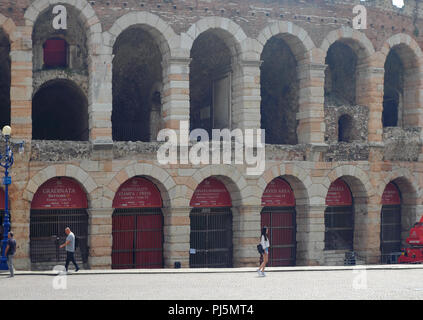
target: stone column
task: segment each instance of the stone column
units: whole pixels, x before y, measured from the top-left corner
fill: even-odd
[[[305,265],[309,266],[324,265],[325,261],[324,256],[324,240],[325,232],[324,213],[326,206],[318,204],[309,206],[308,211],[304,207],[302,211],[297,206],[297,265]]]
[[[383,106],[384,78],[384,69],[382,68],[370,67],[366,64],[357,67],[357,92],[356,96],[358,105],[367,106],[369,109],[368,132],[368,141],[371,143],[375,143],[382,142],[383,134],[382,116]]]
[[[261,223],[261,215],[262,206],[243,206],[236,208],[232,208],[233,218],[233,267],[257,267],[259,263],[259,255],[256,246],[260,243]]]
[[[233,66],[232,89],[232,129],[259,129],[261,126],[261,115],[260,111],[261,105],[260,74],[260,69],[261,61],[253,60],[243,60]]]
[[[191,209],[190,207],[175,207],[171,208],[163,208],[164,222],[163,230],[164,236],[163,252],[164,258],[164,268],[174,268],[174,263],[178,261],[181,265],[182,268],[189,268],[190,231],[190,218],[189,216]]]
[[[370,203],[366,206],[362,205],[355,205],[354,220],[354,250],[357,254],[359,258],[363,258],[366,264],[375,264],[380,262],[380,234],[381,212],[381,204]]]
[[[33,91],[32,74],[32,27],[16,27],[12,39],[10,56],[11,58],[11,88],[10,92],[11,106],[11,123],[12,131],[11,142],[17,142],[24,141],[25,153],[20,155],[14,147],[14,153],[15,162],[11,170],[12,184],[9,189],[10,208],[11,220],[11,227],[17,241],[17,250],[14,262],[17,270],[30,270],[30,244],[29,240],[30,226],[30,202],[23,200],[23,195],[25,187],[29,179],[28,167],[31,152],[32,126],[32,95]]]
[[[299,144],[320,144],[324,143],[325,124],[324,117],[324,93],[325,71],[327,65],[323,64],[311,63],[313,64],[302,64],[297,67],[297,71],[300,84],[299,97],[299,111],[297,114],[297,120],[299,120],[299,124],[297,129],[298,141]]]
[[[31,37],[32,27],[18,27],[16,31],[16,40],[11,43],[11,50],[10,54],[11,60],[11,92],[10,96],[11,100],[11,117],[12,137],[14,140],[18,139],[22,140],[22,139],[30,141],[32,138],[32,95],[33,91],[32,80],[32,41]]]
[[[113,208],[93,208],[89,210],[89,238],[88,242],[89,250],[89,254],[88,263],[91,269],[111,269],[112,241],[112,220]]]
[[[190,90],[189,75],[190,69],[189,67],[191,59],[187,58],[171,58],[163,65],[164,75],[164,83],[162,95],[162,104],[163,102],[162,115],[165,128],[173,129],[177,131],[179,130],[179,121],[184,120],[189,121],[190,115]]]
[[[112,55],[104,54],[106,55],[95,55],[91,57],[90,72],[90,82],[89,105],[88,109],[89,115],[89,119],[90,139],[94,144],[99,143],[112,143],[112,125],[111,118],[113,101],[112,86]]]

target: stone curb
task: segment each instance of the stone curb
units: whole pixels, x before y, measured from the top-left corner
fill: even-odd
[[[76,273],[72,268],[69,273],[71,275],[95,275],[118,274],[197,274],[220,273],[237,273],[256,272],[258,268],[215,268],[211,269],[207,268],[199,269],[182,268],[180,269],[135,269],[107,270],[81,270]],[[266,268],[266,272],[289,272],[312,271],[344,271],[361,269],[365,269],[369,271],[376,270],[404,270],[419,269],[423,270],[423,265],[417,264],[410,265],[367,265],[345,266],[336,266],[288,267],[272,267]],[[54,276],[58,274],[58,272],[50,271],[15,271],[15,276],[26,275],[39,275]],[[0,271],[0,275],[8,275],[9,271]]]

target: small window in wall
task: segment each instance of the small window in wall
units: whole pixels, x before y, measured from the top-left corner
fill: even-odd
[[[65,40],[61,39],[47,39],[43,46],[44,54],[44,68],[58,68],[67,66],[67,44]]]
[[[353,128],[353,118],[348,115],[343,115],[339,118],[338,123],[338,142],[345,142],[350,143],[353,139],[353,132],[352,134]]]

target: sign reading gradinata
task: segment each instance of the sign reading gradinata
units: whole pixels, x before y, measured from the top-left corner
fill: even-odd
[[[79,184],[73,179],[65,177],[60,177],[51,179],[46,182],[38,189],[33,198],[31,205],[31,209],[80,209],[88,207],[87,198],[85,193]]]

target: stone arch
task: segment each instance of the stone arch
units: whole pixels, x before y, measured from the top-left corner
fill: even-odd
[[[82,187],[86,193],[88,200],[90,204],[98,199],[102,195],[97,192],[98,186],[94,180],[89,176],[89,174],[79,167],[72,165],[68,164],[66,165],[52,165],[45,168],[36,173],[29,181],[25,188],[24,192],[23,199],[29,202],[31,202],[35,193],[42,184],[50,179],[57,177],[67,177],[75,179]]]
[[[265,189],[270,182],[276,178],[280,177],[286,180],[291,186],[294,192],[295,197],[297,205],[308,206],[310,205],[310,194],[312,185],[312,181],[310,175],[307,171],[300,167],[294,164],[282,164],[280,165],[276,165],[266,170],[263,174],[258,180],[257,184],[260,191],[260,203],[261,201],[261,195],[264,193]]]
[[[102,37],[101,35],[102,31],[102,27],[100,21],[91,5],[85,0],[76,1],[72,0],[52,0],[48,1],[42,0],[35,0],[28,8],[25,12],[24,17],[26,26],[34,27],[35,23],[40,15],[51,6],[58,4],[63,4],[71,6],[78,10],[81,14],[82,19],[83,19],[87,29],[88,44],[88,48],[90,55],[97,52],[102,46]]]
[[[195,40],[203,33],[211,29],[216,29],[221,31],[224,36],[224,40],[234,55],[241,55],[248,45],[246,46],[247,36],[241,27],[237,24],[231,20],[226,18],[220,17],[208,17],[199,20],[189,28],[187,32],[181,35],[182,44],[182,48],[190,51],[193,45]],[[244,45],[241,44],[244,42]]]
[[[327,174],[327,178],[329,179],[329,185],[325,192],[325,198],[330,185],[330,184],[339,178],[352,177],[353,183],[357,187],[351,186],[350,187],[354,197],[357,195],[360,197],[365,197],[367,204],[367,199],[375,195],[375,192],[371,183],[369,177],[365,171],[360,168],[356,166],[350,165],[342,165],[337,167]],[[348,178],[346,178],[345,182],[349,183]]]
[[[129,28],[137,25],[144,26],[146,31],[150,33],[155,38],[159,38],[160,47],[163,56],[167,55],[172,56],[176,55],[175,51],[179,43],[179,37],[174,31],[172,27],[159,17],[148,12],[130,12],[117,19],[111,28],[107,31],[103,33],[104,44],[109,54],[111,54],[115,43],[120,34],[121,34]]]
[[[5,33],[9,38],[9,41],[12,43],[18,39],[16,35],[15,34],[16,25],[12,18],[9,18],[5,16],[0,13],[0,27]]]
[[[301,62],[304,60],[310,61],[311,57],[311,51],[316,47],[313,41],[310,37],[307,31],[291,22],[285,21],[278,21],[270,24],[265,27],[259,34],[257,38],[259,45],[259,53],[261,54],[266,44],[269,40],[275,36],[281,35],[285,42],[287,42],[296,57],[297,61]]]
[[[249,186],[248,185],[246,180],[236,167],[225,165],[213,165],[215,166],[205,167],[197,170],[192,176],[193,182],[187,189],[186,196],[186,206],[189,206],[190,201],[196,189],[201,182],[210,177],[214,177],[223,182],[231,195],[233,207],[239,207],[243,205],[254,205],[258,203],[255,197],[257,194],[257,188]]]
[[[420,193],[420,189],[416,180],[407,168],[400,168],[402,169],[395,170],[389,173],[381,182],[377,189],[379,198],[379,203],[381,203],[383,193],[387,185],[392,182],[396,185],[399,190],[401,197],[401,240],[404,246],[406,245],[405,241],[409,234],[410,230],[413,226],[420,218],[420,217],[417,211],[417,206],[420,205],[421,200]]]
[[[398,106],[396,111],[398,112],[398,127],[411,126],[422,126],[421,117],[415,115],[420,113],[419,109],[422,97],[421,92],[422,87],[421,74],[423,71],[423,53],[418,43],[410,36],[406,34],[400,33],[390,37],[385,41],[380,51],[383,56],[380,63],[384,63],[379,67],[385,68],[391,53],[395,53],[396,57],[400,59],[402,66],[403,77],[398,94]],[[386,82],[384,82],[384,95],[386,92]]]
[[[258,35],[255,46],[259,60],[264,60],[260,67],[261,77],[261,108],[261,127],[268,127],[269,132],[274,132],[268,135],[269,143],[296,144],[323,141],[323,133],[316,129],[318,123],[322,123],[323,105],[317,102],[310,103],[310,99],[303,99],[299,97],[309,96],[311,92],[320,92],[321,88],[317,85],[320,81],[313,80],[323,77],[323,63],[317,58],[321,56],[318,49],[306,30],[290,22],[286,21],[276,21],[268,24]],[[279,69],[285,69],[289,72],[284,72],[285,78],[281,81],[268,82],[274,78],[271,73],[277,73]],[[282,121],[289,125],[289,130],[284,133],[278,132],[278,124]],[[277,50],[279,57],[268,53],[270,49]],[[277,114],[280,118],[275,119],[269,114]],[[296,78],[296,83],[287,79]],[[277,104],[276,110],[270,109]],[[272,68],[275,63],[278,69]],[[274,89],[276,85],[281,88]],[[262,85],[267,83],[267,87]]]
[[[341,40],[353,46],[353,50],[358,50],[357,54],[361,60],[363,58],[365,59],[371,57],[375,52],[374,46],[364,33],[353,29],[349,27],[343,27],[339,29],[331,31],[325,38],[322,42],[320,48],[325,57],[331,45],[337,41]]]
[[[374,261],[371,259],[379,259],[379,244],[376,244],[379,238],[379,233],[372,231],[378,223],[369,219],[378,217],[380,210],[371,205],[369,200],[375,193],[373,189],[368,176],[361,168],[351,165],[341,165],[330,172],[327,177],[331,183],[340,178],[347,184],[351,192],[353,200],[353,249],[357,254],[358,259],[367,262]],[[327,251],[325,254],[325,259],[330,259],[335,257],[333,251]],[[322,188],[324,193],[325,201],[329,189]]]
[[[330,55],[332,49],[343,54],[351,54],[346,65],[342,65],[343,69],[337,68],[332,70],[329,64],[325,72],[325,105],[346,105],[368,105],[368,101],[369,91],[368,80],[375,52],[374,46],[364,33],[346,26],[330,32],[322,42],[320,48],[323,54],[324,64]],[[338,81],[332,83],[332,71],[337,71],[338,77],[341,77],[342,82]],[[341,72],[346,67],[351,69],[352,75],[348,75],[347,80]],[[333,61],[335,67],[340,60],[338,58]],[[353,77],[354,81],[352,83],[350,77]]]
[[[243,62],[248,56],[248,50],[250,43],[243,29],[236,23],[226,18],[218,17],[208,17],[200,20],[191,26],[187,32],[181,35],[181,48],[187,56],[191,58],[189,67],[190,121],[191,128],[205,128],[210,134],[213,127],[223,128],[242,127],[244,120],[242,116],[243,110],[242,96],[245,67]],[[224,103],[213,103],[213,94]],[[203,116],[201,110],[205,106],[211,106],[210,110],[204,109]],[[213,85],[217,85],[218,91],[213,91]],[[215,108],[219,108],[218,112],[214,113]]]
[[[406,203],[412,205],[419,205],[420,203],[419,201],[421,193],[418,183],[413,175],[408,168],[400,168],[389,172],[385,177],[381,179],[381,183],[376,187],[377,196],[381,199],[383,193],[385,188],[388,183],[394,181],[398,182],[397,185],[399,187],[402,194],[404,196],[406,195]]]
[[[172,56],[177,55],[176,51],[179,44],[179,36],[175,34],[171,26],[157,16],[147,12],[131,12],[119,18],[108,31],[103,33],[104,50],[113,57],[111,81],[112,93],[112,140],[130,140],[155,141],[157,133],[164,125],[164,121],[157,121],[163,113],[164,104],[167,98],[164,91],[169,81],[169,65]],[[134,73],[135,79],[121,76],[127,74],[126,69],[128,65],[121,65],[127,58],[137,68],[146,71]],[[133,105],[132,110],[147,112],[147,117],[140,119],[118,109],[128,109],[127,104]],[[147,92],[145,96],[143,92],[151,91],[151,86],[156,86],[160,95],[157,103],[153,103]],[[125,90],[132,92],[141,92],[138,97],[131,95],[125,94]],[[125,54],[126,50],[133,52],[140,52],[139,56]],[[147,54],[144,52],[151,52],[147,49],[154,50],[154,54]],[[144,129],[141,133],[137,128],[141,125]],[[136,36],[135,41],[127,41]],[[124,129],[130,127],[129,133]],[[147,72],[146,78],[141,76]],[[159,86],[152,82],[160,82]],[[145,46],[139,45],[146,42]],[[125,78],[129,83],[125,83]],[[136,101],[129,102],[131,99]]]
[[[104,186],[105,191],[104,196],[105,206],[112,207],[112,203],[116,193],[121,185],[126,181],[136,176],[141,176],[151,180],[156,185],[160,192],[162,197],[164,207],[172,207],[173,201],[177,198],[178,188],[174,180],[167,171],[155,165],[143,163],[134,163],[119,171],[109,183],[108,185]]]

